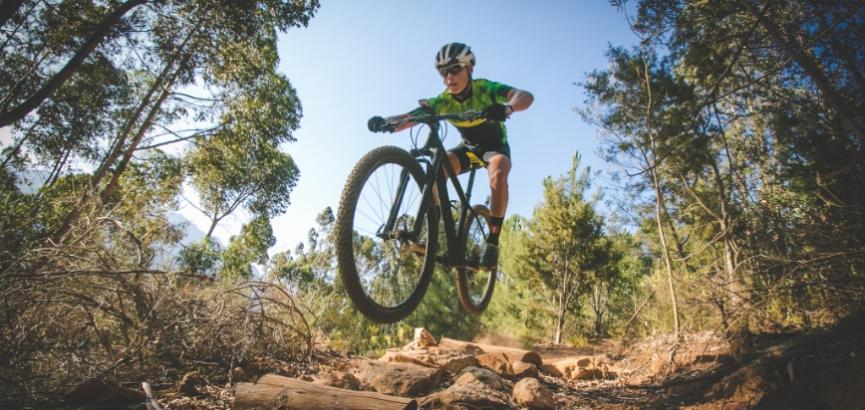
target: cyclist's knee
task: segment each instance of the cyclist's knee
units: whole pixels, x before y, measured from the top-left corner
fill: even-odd
[[[504,185],[506,188],[508,175],[510,170],[510,161],[508,157],[500,154],[490,158],[488,167],[487,167],[491,184]]]

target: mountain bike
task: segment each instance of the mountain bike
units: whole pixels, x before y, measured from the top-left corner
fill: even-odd
[[[458,300],[469,313],[479,314],[486,308],[491,298],[496,280],[496,269],[484,269],[479,264],[489,231],[490,213],[485,205],[469,205],[476,168],[470,169],[465,192],[456,176],[439,135],[441,121],[450,119],[472,121],[483,117],[478,111],[464,113],[439,115],[428,113],[413,114],[399,119],[388,119],[389,125],[396,126],[409,122],[426,125],[429,129],[425,144],[419,148],[415,137],[411,151],[393,146],[385,146],[374,149],[361,158],[352,170],[342,193],[334,233],[338,270],[349,297],[357,309],[368,318],[378,323],[392,323],[403,319],[415,310],[427,290],[437,262],[456,271]],[[457,196],[457,200],[449,201],[447,183],[448,178]],[[444,236],[439,238],[439,219],[444,229]],[[445,250],[442,254],[437,254],[440,246]]]

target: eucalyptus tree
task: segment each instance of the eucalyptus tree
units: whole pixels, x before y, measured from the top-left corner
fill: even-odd
[[[130,0],[124,3],[79,1],[25,1],[4,3],[0,81],[0,117],[10,126],[13,139],[2,151],[5,174],[19,180],[41,176],[47,186],[55,183],[65,175],[85,173],[89,183],[76,186],[78,200],[62,218],[51,218],[51,225],[42,230],[42,236],[58,243],[89,208],[107,206],[125,173],[137,162],[147,162],[164,151],[177,155],[192,154],[182,161],[203,202],[201,206],[216,223],[242,206],[252,214],[275,215],[284,211],[299,173],[291,157],[280,151],[284,143],[292,141],[301,115],[300,103],[287,78],[276,71],[278,60],[276,49],[277,31],[307,25],[318,6],[318,1]],[[35,201],[39,212],[45,201]]]

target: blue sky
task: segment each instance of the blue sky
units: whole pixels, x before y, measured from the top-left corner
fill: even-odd
[[[580,151],[584,164],[595,170],[608,168],[595,152],[598,144],[597,131],[573,112],[585,99],[579,84],[591,70],[606,68],[604,53],[609,45],[630,45],[636,42],[623,16],[606,1],[558,1],[476,0],[448,1],[345,0],[325,1],[307,28],[294,29],[279,36],[280,71],[286,74],[297,91],[303,106],[303,120],[295,135],[298,141],[285,146],[300,168],[301,176],[286,213],[272,220],[277,243],[271,253],[294,248],[298,242],[304,241],[316,215],[327,206],[337,208],[340,194],[352,166],[366,152],[380,145],[410,146],[409,131],[393,134],[373,134],[366,130],[367,119],[374,115],[395,115],[416,107],[418,99],[435,96],[445,88],[432,63],[439,46],[456,40],[470,45],[478,58],[473,77],[490,79],[532,92],[536,99],[531,109],[513,115],[507,123],[513,163],[508,214],[518,213],[529,217],[542,197],[542,179],[567,172],[573,153]],[[223,241],[238,230],[240,219],[234,219],[215,231]],[[473,201],[482,202],[489,192],[484,171]],[[444,144],[449,147],[458,144],[459,135],[452,127]],[[605,178],[597,178],[595,183],[603,185]]]

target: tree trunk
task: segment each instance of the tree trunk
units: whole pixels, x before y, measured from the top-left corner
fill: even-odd
[[[170,93],[172,87],[190,59],[191,55],[187,53],[175,70],[171,78],[164,83],[161,93],[153,105],[148,115],[134,137],[115,170],[105,189],[101,192],[100,197],[104,203],[113,192],[120,177],[123,173],[131,160],[133,155],[145,134],[150,128],[155,117],[161,110],[162,104]]]
[[[98,190],[99,186],[110,168],[124,152],[123,147],[139,117],[146,107],[151,104],[151,98],[159,89],[163,89],[163,94],[167,96],[168,88],[166,84],[171,70],[175,65],[175,60],[169,60],[141,102],[126,121],[124,126],[109,152],[90,179],[88,188],[83,192],[76,205],[65,218],[63,223],[51,236],[57,243],[62,236],[66,234],[72,225],[78,218],[84,206]],[[193,34],[189,34],[175,55],[177,58],[179,53],[183,52],[184,47]],[[160,102],[157,102],[151,110],[158,110]],[[128,156],[134,153],[134,148],[126,151]],[[179,67],[173,76],[171,82],[175,78],[180,69]],[[147,130],[141,129],[139,135]],[[120,175],[115,171],[115,177]],[[163,96],[160,101],[164,100]]]
[[[729,198],[727,186],[724,182],[720,170],[716,161],[712,158],[710,162],[718,193],[718,200],[720,208],[720,214],[718,217],[719,227],[723,244],[724,268],[727,284],[727,290],[730,295],[733,308],[737,310],[742,308],[745,300],[742,296],[742,288],[737,271],[737,266],[736,244],[732,233],[731,218],[729,210]]]
[[[146,3],[147,0],[130,0],[121,4],[112,12],[103,18],[95,28],[90,37],[84,42],[79,50],[74,54],[63,68],[54,75],[39,89],[15,107],[0,113],[0,128],[9,125],[23,118],[48,98],[67,80],[76,72],[87,58],[111,31],[125,14],[136,6]],[[1,7],[6,9],[6,0]]]
[[[241,383],[237,384],[235,399],[232,408],[239,409],[279,408],[336,410],[344,409],[392,410],[417,409],[417,403],[414,399],[403,398],[372,392],[347,390],[308,382],[271,374],[262,377],[257,383]]]
[[[680,329],[677,300],[674,284],[671,259],[666,237],[662,223],[661,212],[663,206],[662,194],[654,168],[651,173],[652,180],[656,195],[656,221],[666,272],[668,287],[670,294],[672,311],[674,322],[674,330],[677,335]]]
[[[564,319],[566,307],[564,301],[564,291],[559,295],[556,330],[555,337],[555,343],[560,345],[563,329]]]
[[[599,286],[597,283],[593,284],[592,305],[594,316],[595,314],[594,326],[594,330],[595,336],[600,337],[601,335],[602,325],[603,311],[604,303],[602,293],[602,285]]]
[[[646,118],[647,134],[649,139],[650,157],[646,158],[651,181],[656,195],[656,210],[655,215],[659,238],[661,243],[663,259],[665,264],[668,286],[670,293],[671,303],[675,333],[678,335],[680,328],[677,301],[674,285],[671,259],[666,236],[663,225],[662,215],[667,213],[662,190],[657,171],[657,153],[655,136],[652,121],[652,115],[654,107],[651,83],[651,77],[649,69],[649,64],[644,58],[644,76],[647,100],[646,105]],[[645,151],[642,155],[646,156]]]

